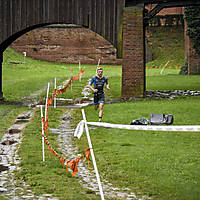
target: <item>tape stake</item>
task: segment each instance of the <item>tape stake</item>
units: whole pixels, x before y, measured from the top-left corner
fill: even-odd
[[[85,126],[86,133],[88,141],[89,146],[92,159],[93,164],[95,171],[96,176],[98,184],[101,197],[101,200],[105,200],[104,199],[103,189],[102,188],[100,179],[97,167],[94,154],[91,141],[89,133],[89,129],[88,128],[86,119],[84,109],[82,109],[82,114]]]
[[[42,120],[41,124],[42,122],[42,151],[43,163],[45,161],[45,157],[44,148],[44,128],[45,124],[43,124],[43,120]],[[41,119],[43,119],[43,108],[42,110],[42,105],[40,106],[41,110]]]
[[[166,66],[168,65],[169,61],[167,61],[167,62],[163,67],[160,73],[162,75],[163,72]]]
[[[54,108],[56,108],[56,95],[54,98]],[[55,87],[54,87],[56,91],[56,77],[55,79]]]

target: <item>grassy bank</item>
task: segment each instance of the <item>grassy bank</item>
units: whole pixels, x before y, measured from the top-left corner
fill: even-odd
[[[74,65],[54,63],[43,62],[26,58],[26,64],[18,61],[23,61],[22,56],[18,53],[9,48],[4,52],[3,75],[3,91],[5,100],[10,101],[21,101],[25,98],[29,98],[30,95],[46,87],[48,82],[51,82],[51,88],[50,92],[52,92],[54,88],[54,79],[57,78],[57,85],[62,85],[64,81],[68,79],[72,76],[77,76],[79,72],[79,66],[74,64]],[[80,82],[77,81],[73,82],[72,91],[70,90],[61,97],[65,98],[71,98],[75,99],[80,97],[82,95],[81,92],[84,86],[88,84],[88,79],[96,74],[96,67],[93,65],[84,65],[80,66],[85,70],[82,77],[82,81]],[[111,79],[115,79],[113,86],[114,90],[109,94],[111,98],[120,98],[121,92],[121,68],[115,68],[111,73],[110,66],[105,66],[105,74]],[[45,89],[37,98],[41,100],[45,98],[46,92]],[[73,72],[70,71],[72,66]],[[19,64],[15,64],[18,62]]]
[[[171,65],[171,66],[182,65],[184,64],[184,32],[183,27],[179,26],[177,27],[150,27],[146,30],[148,30],[148,43],[151,49],[153,60],[152,62],[148,63],[148,65],[153,66],[165,65],[168,61],[168,66]]]

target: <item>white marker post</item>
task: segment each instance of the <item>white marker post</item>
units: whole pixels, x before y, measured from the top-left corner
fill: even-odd
[[[23,54],[24,58],[24,65],[25,63],[26,52],[21,53]]]
[[[54,108],[56,108],[56,97],[54,97]],[[56,90],[56,77],[55,80],[55,87],[54,87]]]
[[[44,122],[41,122],[42,126],[42,148],[43,162],[45,161],[44,145],[44,125],[46,125],[42,123]],[[43,117],[43,110],[42,105],[40,106],[41,110],[41,120]]]
[[[79,73],[81,69],[81,62],[79,60]],[[81,82],[81,75],[79,78],[79,82]]]
[[[73,75],[73,67],[71,65],[71,78]],[[72,79],[71,81],[71,92],[72,90]]]
[[[160,73],[162,75],[163,72],[167,65],[168,65],[169,61],[167,61],[167,62],[163,67]]]
[[[97,67],[99,67],[100,63],[100,58],[98,61]]]
[[[82,109],[82,114],[85,126],[86,133],[87,137],[90,150],[91,156],[92,156],[92,160],[95,171],[98,184],[101,197],[101,200],[104,200],[104,196],[103,191],[101,184],[99,175],[96,163],[94,154],[91,141],[88,128],[86,119],[84,109]]]
[[[47,116],[47,107],[48,99],[49,89],[50,83],[48,83],[47,92],[46,102],[45,109],[45,122],[46,124]]]

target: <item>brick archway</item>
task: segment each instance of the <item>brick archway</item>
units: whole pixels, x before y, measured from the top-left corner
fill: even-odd
[[[11,44],[11,48],[21,53],[25,51],[29,57],[39,60],[51,62],[70,63],[77,64],[80,60],[81,64],[97,64],[99,60],[101,64],[121,64],[121,59],[116,59],[116,48],[108,41],[103,38],[103,37],[87,28],[80,26],[72,24],[55,24],[47,26],[41,27],[28,32],[20,37]]]

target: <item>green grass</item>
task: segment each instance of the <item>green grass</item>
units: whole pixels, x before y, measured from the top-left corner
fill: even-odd
[[[14,105],[4,105],[0,104],[0,138],[6,133],[8,132],[8,128],[12,125],[13,125],[14,122],[18,115],[22,112],[28,109],[28,108],[18,106]]]
[[[200,76],[198,75],[187,76],[185,75],[179,75],[179,69],[170,69],[168,68],[164,70],[163,71],[161,75],[161,70],[163,69],[157,69],[153,68],[152,70],[150,69],[146,69],[146,89],[149,90],[159,90],[164,91],[171,90],[200,90]]]
[[[156,200],[160,199],[164,200],[173,199],[193,200],[198,199],[199,195],[200,180],[198,175],[200,168],[200,160],[199,156],[200,146],[199,141],[200,137],[199,133],[139,131],[132,131],[113,129],[99,129],[90,131],[91,138],[100,175],[110,182],[115,186],[119,188],[128,187],[139,196],[147,195]],[[21,171],[17,173],[17,178],[19,185],[21,180],[25,181],[30,185],[30,189],[37,194],[50,193],[62,199],[96,199],[100,198],[87,190],[83,189],[79,184],[77,175],[73,178],[65,172],[57,159],[52,159],[48,157],[48,150],[45,145],[45,155],[46,159],[45,163],[42,162],[41,141],[41,133],[40,110],[38,109],[31,124],[29,124],[24,133],[23,143],[19,153],[22,158]],[[144,117],[148,118],[150,113],[172,113],[174,116],[174,125],[196,124],[200,124],[198,108],[200,103],[200,97],[186,97],[173,100],[150,100],[146,99],[141,101],[128,102],[104,105],[104,121],[112,123],[129,124],[134,119]],[[51,109],[49,115],[49,127],[56,128],[59,123],[61,115],[66,111],[63,109]],[[93,105],[85,108],[87,121],[98,121],[98,113],[93,110]],[[75,141],[80,153],[84,151],[88,146],[87,139],[84,133],[80,140]],[[73,115],[72,126],[76,126],[78,121],[81,120],[81,110],[74,110]],[[57,135],[48,134],[48,137],[55,150],[58,151]],[[48,181],[45,180],[48,176]]]
[[[10,101],[20,101],[24,98],[41,89],[47,87],[47,83],[51,81],[50,90],[50,94],[54,88],[54,79],[57,78],[57,85],[61,85],[63,81],[67,80],[72,76],[77,76],[79,71],[79,65],[73,65],[54,63],[43,62],[27,58],[25,64],[13,64],[12,61],[19,61],[23,60],[22,56],[18,53],[9,48],[4,52],[3,73],[3,91],[5,100]],[[83,74],[81,83],[77,81],[73,81],[73,91],[69,90],[61,97],[66,98],[71,98],[75,99],[80,97],[82,90],[87,83],[88,85],[88,79],[96,74],[96,67],[93,65],[82,65],[81,68],[86,69]],[[121,93],[120,94],[121,78],[120,79],[121,72],[121,68],[117,68],[110,73],[111,69],[105,66],[105,70],[104,74],[111,78],[116,78],[117,80],[112,87],[118,92],[110,93],[111,97],[117,95],[119,100]],[[42,94],[37,98],[42,99],[46,96],[46,92],[42,92]],[[71,73],[71,65],[73,68],[73,73]],[[118,88],[114,87],[117,86]]]
[[[154,199],[163,199],[161,200],[173,199],[190,200],[199,199],[200,195],[199,189],[200,185],[200,180],[198,175],[200,170],[200,159],[199,157],[200,145],[199,141],[200,137],[200,133],[178,132],[132,131],[113,129],[102,129],[90,130],[91,138],[99,169],[102,176],[117,187],[128,187],[139,195],[147,195]],[[124,124],[130,124],[133,119],[144,117],[148,118],[150,113],[172,113],[174,116],[174,125],[200,124],[199,113],[196,108],[200,106],[200,97],[192,97],[188,98],[182,98],[170,101],[166,100],[159,101],[157,100],[146,100],[133,102],[129,102],[117,104],[105,105],[104,110],[104,122]],[[98,121],[98,114],[93,110],[93,106],[86,109],[86,116],[88,121]],[[82,148],[87,146],[87,141],[85,133],[77,143]]]

